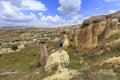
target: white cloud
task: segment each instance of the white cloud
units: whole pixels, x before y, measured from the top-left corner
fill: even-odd
[[[106,3],[111,3],[109,2],[113,3],[113,1],[115,5],[119,7],[120,5],[120,0],[105,0]]]
[[[95,8],[95,10],[99,10],[99,8]]]
[[[51,16],[50,15],[46,16],[42,15],[42,17],[40,12],[40,16],[43,18],[39,19],[41,20],[39,21],[43,23],[39,23],[47,27],[56,27],[61,26],[74,25],[78,24],[83,21],[81,20],[83,19],[80,19],[84,17],[79,16],[79,18],[75,19],[77,18],[73,18],[69,20],[66,20],[64,19],[60,16],[59,15]]]
[[[49,15],[45,16],[42,11],[48,10],[47,9],[44,4],[39,1],[35,0],[2,0],[4,1],[0,1],[0,5],[2,5],[3,9],[0,9],[0,27],[3,26],[3,27],[5,26],[9,27],[7,26],[29,26],[44,27],[56,27],[66,25],[71,25],[78,24],[80,21],[81,16],[78,13],[77,15],[77,11],[80,9],[80,5],[79,7],[77,3],[77,6],[73,5],[74,4],[70,4],[68,5],[73,6],[73,10],[70,12],[69,16],[71,16],[71,20],[66,20],[61,17],[62,16],[57,15],[53,16]],[[26,14],[22,11],[24,10],[24,11],[26,10],[32,13],[29,14]],[[37,14],[34,13],[33,10],[39,10],[39,13]],[[72,2],[70,2],[75,4],[75,1]],[[81,3],[82,2],[78,3],[81,4]],[[79,1],[81,0],[76,0]]]
[[[4,10],[0,12],[14,13],[16,11],[20,10],[20,9],[13,5],[9,2],[5,2],[7,1],[3,2],[5,1],[1,2],[2,6],[3,6]]]
[[[61,19],[58,15],[54,16],[51,16],[47,15],[49,16],[44,17],[46,16],[42,16],[41,21],[47,21],[48,22],[49,21],[54,23],[55,21],[55,23],[59,21],[61,21]]]
[[[0,25],[3,26],[34,26],[32,25],[37,26],[39,21],[34,13],[31,12],[29,15],[25,15],[22,11],[23,10],[36,10],[43,11],[47,10],[47,9],[44,4],[43,5],[40,1],[30,0],[2,0],[4,1],[0,1],[0,5],[4,8],[0,10]]]
[[[59,0],[60,7],[59,7],[56,9],[62,13],[62,14],[67,15],[72,18],[70,19],[72,20],[69,20],[65,23],[70,23],[68,24],[72,23],[72,24],[76,22],[74,21],[80,20],[78,19],[82,17],[82,15],[78,14],[78,12],[81,8],[81,0]]]
[[[45,5],[39,1],[31,0],[13,0],[7,1],[8,0],[3,1],[5,0],[1,1],[0,2],[3,6],[4,4],[4,8],[8,7],[15,10],[17,9],[22,10],[35,10],[46,11],[47,9]],[[8,6],[5,6],[6,5]]]
[[[26,26],[30,25],[31,21],[34,25],[34,21],[37,21],[37,19],[35,15],[31,12],[30,15],[25,15],[21,12],[19,13],[18,13],[7,15],[9,14],[0,15],[1,19],[0,17],[0,25],[3,26]],[[33,26],[32,23],[31,26]]]
[[[42,12],[41,12],[37,14],[40,16],[43,16]]]
[[[40,17],[41,15],[40,23],[41,21],[40,26],[42,23],[42,26],[51,27],[62,26],[65,22],[65,20],[61,17],[57,15],[53,16],[47,15],[49,16],[44,16],[43,14],[39,13]]]
[[[64,14],[71,14],[77,12],[79,9],[80,11],[81,5],[80,7],[81,3],[81,0],[59,0],[60,5],[61,6],[56,9]]]
[[[37,10],[46,11],[47,9],[44,4],[43,4],[40,2],[33,0],[23,0],[22,3],[22,8],[26,10]]]
[[[10,0],[10,3],[15,6],[17,7],[21,7],[22,5],[21,6],[22,0]]]
[[[105,2],[119,2],[120,0],[105,0]]]
[[[4,9],[0,11],[0,19],[5,21],[9,21],[10,22],[11,21],[12,22],[16,21],[14,22],[20,22],[29,21],[36,17],[32,12],[30,15],[23,15],[25,14],[21,12],[22,7],[21,9],[16,6],[12,4],[10,3],[12,2],[6,1],[1,1],[1,3]],[[12,0],[14,1],[16,0]],[[16,4],[17,4],[17,3],[16,2]]]
[[[117,11],[117,10],[110,9],[109,12],[109,13],[113,13]]]

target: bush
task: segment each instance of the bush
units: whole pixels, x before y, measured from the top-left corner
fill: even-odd
[[[12,45],[11,48],[12,50],[16,51],[18,48],[18,46],[16,45]]]

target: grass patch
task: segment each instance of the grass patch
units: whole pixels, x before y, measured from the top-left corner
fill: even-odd
[[[17,39],[18,39],[19,35],[17,34],[13,35],[5,36],[0,36],[0,40],[1,39],[5,41],[13,41]]]
[[[45,71],[43,66],[41,66],[39,72],[40,73],[35,80],[40,80],[48,76],[50,76],[54,74],[56,72],[54,70],[50,72],[47,72]]]
[[[34,68],[40,66],[39,61],[39,56],[38,55],[30,54],[25,54],[18,52],[13,52],[15,53],[3,54],[2,55],[0,58],[0,70],[6,70],[4,71],[14,69],[20,69],[21,71],[21,69],[25,70]]]

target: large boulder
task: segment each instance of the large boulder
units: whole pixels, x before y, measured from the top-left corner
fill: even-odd
[[[57,68],[57,70],[62,70],[65,64],[65,67],[68,63],[69,65],[69,57],[68,53],[64,50],[61,51],[63,52],[59,52],[59,50],[53,53],[49,56],[45,67],[45,71],[49,71],[48,72],[52,71],[52,69]]]
[[[69,39],[67,34],[64,34],[63,47],[63,48],[67,48],[69,45]]]

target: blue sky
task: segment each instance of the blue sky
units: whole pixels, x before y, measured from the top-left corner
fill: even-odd
[[[83,20],[90,17],[91,16],[107,14],[109,14],[117,11],[120,10],[120,0],[0,0],[0,27],[22,26],[26,26],[41,27],[56,27],[70,25],[74,25],[82,23]]]

